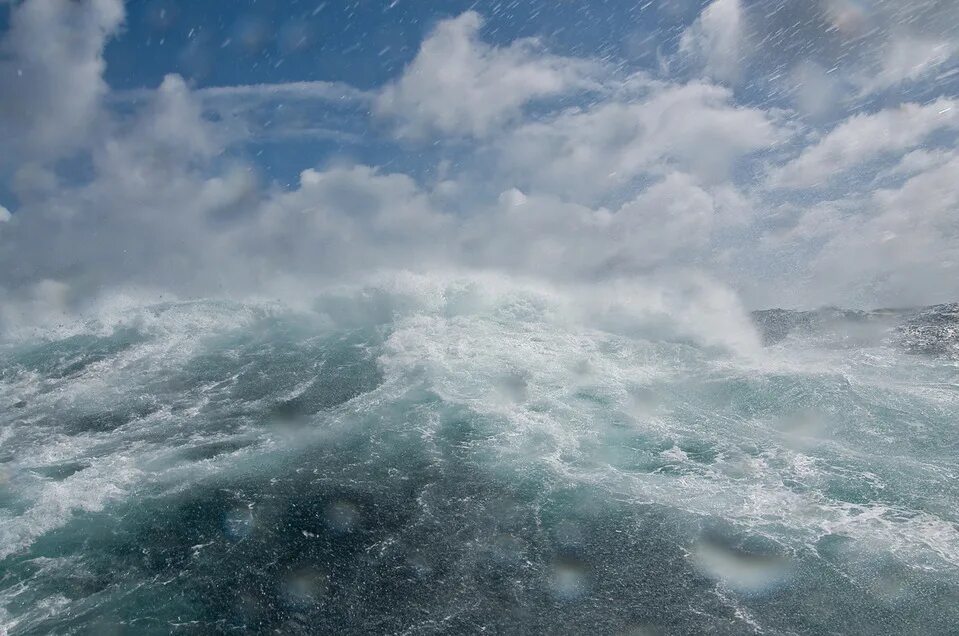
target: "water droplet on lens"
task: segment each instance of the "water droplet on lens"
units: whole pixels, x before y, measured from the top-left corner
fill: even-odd
[[[239,541],[249,536],[253,528],[253,517],[252,510],[244,508],[231,511],[225,516],[223,524],[224,533],[231,539],[235,541]]]
[[[324,572],[309,565],[295,570],[288,575],[283,582],[283,597],[290,606],[302,608],[308,607],[320,603],[327,594],[329,585],[329,576]]]
[[[408,564],[413,570],[418,577],[423,578],[430,576],[433,572],[433,566],[428,558],[424,555],[420,553],[416,553],[409,556],[407,560]]]
[[[560,559],[553,563],[549,576],[549,587],[554,596],[560,600],[570,601],[582,598],[588,592],[588,573],[584,564],[572,559]]]
[[[341,500],[332,503],[325,509],[324,516],[326,524],[333,532],[346,534],[353,531],[359,519],[359,509],[349,501]]]
[[[733,545],[721,538],[705,537],[700,540],[693,553],[694,562],[698,569],[711,578],[741,593],[752,594],[764,592],[785,582],[791,569],[791,563],[788,557],[768,550],[756,551],[748,551]]]

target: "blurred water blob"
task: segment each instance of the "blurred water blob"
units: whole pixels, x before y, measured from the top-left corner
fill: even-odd
[[[15,500],[13,491],[11,487],[12,477],[12,470],[8,467],[6,465],[0,464],[0,510],[9,507]]]
[[[657,3],[657,9],[661,16],[674,20],[683,20],[688,19],[695,14],[701,3],[696,0],[661,0]]]
[[[791,560],[784,555],[767,548],[745,549],[723,537],[707,535],[702,537],[694,548],[692,555],[695,566],[705,575],[740,593],[749,595],[760,594],[779,587],[788,580],[792,567]]]
[[[528,379],[529,373],[523,370],[512,369],[507,371],[497,378],[495,384],[495,393],[501,402],[512,403],[520,403],[525,402],[528,398]]]
[[[312,31],[307,23],[301,20],[294,20],[288,22],[281,27],[277,36],[277,45],[281,54],[288,54],[305,49],[310,45],[313,38]]]
[[[873,595],[889,605],[897,605],[909,602],[913,597],[913,592],[911,588],[911,580],[904,568],[885,568],[880,570],[872,580],[869,589]]]
[[[774,423],[775,429],[782,433],[784,445],[795,450],[808,450],[822,443],[828,436],[830,425],[827,415],[815,409],[798,409],[785,415]]]
[[[166,31],[174,25],[179,16],[179,10],[175,3],[165,0],[161,0],[152,3],[146,13],[146,19],[152,28],[158,31]]]
[[[582,598],[588,593],[589,585],[589,571],[587,565],[579,560],[568,557],[555,560],[550,569],[548,583],[550,591],[557,600],[568,601],[574,601]]]
[[[422,552],[417,551],[407,556],[407,564],[413,571],[417,577],[422,579],[432,576],[434,572],[434,566],[430,558]]]
[[[644,421],[656,415],[660,411],[663,400],[663,396],[657,392],[654,388],[647,386],[634,386],[627,389],[627,394],[623,406],[626,414],[638,421]]]
[[[636,625],[628,628],[621,633],[620,636],[661,636],[664,632],[649,626],[641,625]]]
[[[199,33],[190,39],[187,45],[181,49],[178,57],[180,68],[192,80],[202,79],[209,75],[213,70],[219,45],[214,43],[206,33]]]
[[[353,532],[360,518],[360,512],[356,505],[351,502],[344,500],[338,500],[327,506],[324,512],[324,520],[327,527],[332,531],[339,534],[344,534]]]
[[[307,608],[319,604],[327,596],[329,589],[329,577],[324,571],[308,565],[294,569],[282,580],[282,598],[291,606],[298,609]]]
[[[802,114],[816,122],[827,121],[830,116],[834,114],[840,99],[840,82],[829,70],[811,60],[806,60],[796,65],[790,73],[791,92],[794,102]]]
[[[237,21],[234,27],[234,34],[233,39],[237,42],[250,54],[256,54],[262,52],[270,36],[270,27],[266,20],[258,16],[252,15],[243,15]]]
[[[249,508],[238,508],[227,513],[224,518],[223,525],[223,530],[227,537],[234,541],[239,541],[248,537],[252,532],[254,525],[253,511]]]
[[[818,553],[846,573],[863,582],[871,596],[890,606],[902,605],[914,600],[917,589],[916,580],[919,570],[910,567],[899,561],[891,554],[876,554],[867,546],[841,535],[828,535],[820,540],[817,549]]]
[[[125,628],[123,624],[105,618],[95,619],[89,627],[89,633],[99,636],[122,636],[129,633]],[[1,626],[0,628],[0,634],[6,635]]]
[[[847,37],[855,37],[864,33],[868,26],[870,16],[866,7],[854,0],[827,0],[825,7],[826,14],[831,26]]]

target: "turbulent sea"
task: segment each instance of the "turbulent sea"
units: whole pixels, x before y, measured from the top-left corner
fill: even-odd
[[[573,292],[480,277],[440,280],[403,276],[384,282],[322,292],[304,303],[201,301],[119,304],[45,327],[8,333],[0,345],[0,634],[322,633],[457,634],[957,634],[959,622],[959,306],[887,311],[742,312],[721,295],[613,288]]]

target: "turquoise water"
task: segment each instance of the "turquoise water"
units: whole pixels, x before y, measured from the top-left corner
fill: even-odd
[[[710,301],[679,312],[669,298],[611,290],[581,293],[468,277],[443,281],[407,279],[316,294],[303,303],[199,301],[127,306],[5,338],[0,355],[0,622],[10,634],[405,633],[755,633],[946,634],[959,626],[959,367],[950,355],[920,355],[900,347],[889,326],[834,323],[780,334],[768,344],[743,311]]]

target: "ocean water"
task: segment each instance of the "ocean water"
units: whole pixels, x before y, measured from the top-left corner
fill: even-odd
[[[300,302],[203,300],[124,305],[6,336],[0,347],[0,626],[9,634],[323,633],[738,634],[959,634],[959,370],[955,307],[880,312],[744,313],[732,299],[701,286],[679,291],[650,288],[553,289],[488,277],[401,277],[319,292]]]

